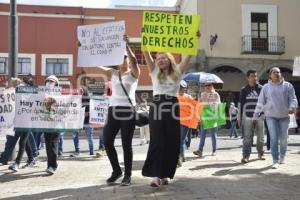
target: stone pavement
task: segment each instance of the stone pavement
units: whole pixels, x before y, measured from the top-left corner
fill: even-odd
[[[141,169],[145,159],[148,145],[140,146],[138,137],[133,140],[133,148],[134,154],[132,186],[128,187],[112,186],[107,186],[104,181],[110,176],[111,170],[107,157],[95,158],[88,156],[87,143],[86,139],[81,139],[82,152],[80,157],[76,158],[69,157],[74,148],[71,139],[65,139],[65,149],[64,157],[59,160],[59,167],[57,173],[52,176],[47,176],[44,171],[46,167],[44,150],[43,149],[37,166],[29,169],[23,169],[16,173],[11,173],[6,166],[0,166],[0,199],[18,200],[53,199],[97,199],[101,200],[112,199],[154,199],[165,200],[180,199],[187,200],[191,199],[212,200],[300,200],[300,172],[299,168],[300,162],[300,154],[297,153],[300,149],[300,135],[290,135],[286,164],[281,165],[279,169],[271,169],[270,166],[272,162],[270,152],[266,152],[267,161],[262,161],[256,160],[257,155],[254,147],[253,149],[254,153],[251,157],[251,162],[245,165],[240,165],[241,153],[241,139],[229,139],[227,136],[223,135],[218,138],[218,147],[217,156],[210,156],[211,150],[211,143],[208,137],[205,146],[204,159],[199,159],[191,153],[198,145],[200,139],[193,139],[191,147],[186,154],[187,160],[182,167],[178,169],[175,177],[168,186],[163,186],[159,188],[150,188],[149,183],[150,179],[141,176]],[[116,139],[116,144],[121,164],[123,164],[122,150],[120,144],[120,139]],[[0,148],[3,149],[3,136],[0,142]],[[99,142],[95,140],[96,148]]]

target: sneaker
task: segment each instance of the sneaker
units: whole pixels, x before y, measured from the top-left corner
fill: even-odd
[[[285,156],[281,156],[280,159],[279,163],[281,164],[285,164]]]
[[[28,168],[26,167],[30,168],[36,165],[36,164],[35,160],[31,161],[27,161],[27,163],[23,166],[21,167],[24,168]]]
[[[275,163],[272,165],[272,169],[278,169],[279,167],[279,163],[275,162],[277,163]]]
[[[244,156],[241,160],[241,163],[244,164],[248,163],[249,161],[249,157],[248,156]]]
[[[96,152],[96,158],[100,158],[102,155],[100,151],[100,150]]]
[[[47,173],[51,175],[55,174],[56,172],[56,168],[50,167],[49,166],[46,170]]]
[[[121,186],[130,186],[131,184],[131,176],[129,176],[125,175],[120,185]]]
[[[266,160],[266,158],[264,156],[264,152],[258,154],[258,159],[261,160]]]
[[[2,157],[0,157],[0,164],[5,165],[9,164],[8,163],[8,161]]]
[[[72,154],[71,153],[70,157],[78,157],[80,154],[80,152],[76,152]]]
[[[202,151],[198,150],[197,151],[193,151],[193,154],[199,156],[200,158],[203,157]]]
[[[214,152],[216,151],[212,152],[211,156],[212,154],[212,156],[216,156],[216,152]]]
[[[106,184],[111,184],[116,183],[114,182],[122,176],[122,172],[118,173],[114,173],[114,171],[111,176],[108,178],[106,182],[108,183]]]
[[[14,163],[12,164],[7,168],[15,172],[19,171],[19,164],[18,163]]]

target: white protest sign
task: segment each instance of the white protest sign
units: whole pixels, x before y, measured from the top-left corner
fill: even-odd
[[[15,88],[4,89],[4,88],[0,90],[0,134],[2,134],[13,135],[14,131],[13,132],[14,127],[13,122],[14,122],[15,110]]]
[[[294,59],[293,73],[293,76],[300,76],[300,56],[296,57]]]
[[[95,97],[94,95],[94,97],[90,99],[90,116],[89,123],[92,124],[96,124],[101,126],[105,126],[104,125],[106,121],[108,110],[109,102],[107,97],[103,96]]]
[[[17,87],[16,92],[16,96],[15,119],[14,123],[17,130],[29,131],[52,132],[75,131],[79,130],[81,127],[81,103],[82,95],[61,95],[59,92],[60,88],[51,88],[39,87],[41,88],[24,86],[22,87]]]
[[[101,24],[91,25],[78,26],[77,33],[78,39],[81,45],[78,49],[78,61],[77,65],[81,67],[109,66],[118,65],[123,63],[126,44],[123,38],[125,31],[125,21],[114,22]]]

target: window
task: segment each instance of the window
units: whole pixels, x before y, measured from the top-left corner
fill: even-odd
[[[56,59],[54,58],[47,58],[46,61],[46,75],[54,75],[52,74],[59,75],[68,75],[68,72],[69,62],[67,58]]]
[[[0,74],[8,74],[8,58],[6,57],[0,57]]]
[[[139,64],[146,65],[146,62],[144,58],[143,54],[141,50],[141,44],[139,43],[131,43],[130,46],[137,59]],[[153,57],[154,58],[156,53],[155,52],[151,52],[151,54]]]
[[[31,58],[18,58],[18,74],[27,74],[31,73]]]
[[[35,75],[35,54],[33,54],[19,53],[18,56],[17,73],[20,74],[27,74],[32,73],[30,74]],[[8,53],[0,53],[0,74],[8,74]]]
[[[268,49],[268,13],[251,13],[251,30],[252,46],[252,50],[263,51],[267,51]]]
[[[44,76],[48,75],[67,76],[72,76],[73,74],[73,55],[71,54],[43,54],[42,57],[42,75]]]

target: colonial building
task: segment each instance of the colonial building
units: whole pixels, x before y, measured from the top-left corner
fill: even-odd
[[[178,0],[176,5],[181,14],[199,14],[201,17],[201,30],[202,36],[200,40],[200,48],[197,56],[191,65],[192,71],[205,71],[215,73],[223,79],[225,84],[223,88],[220,92],[224,98],[229,98],[228,101],[237,100],[238,92],[242,86],[246,83],[245,76],[246,72],[250,69],[256,69],[261,83],[267,82],[269,69],[273,67],[280,67],[286,80],[292,82],[296,90],[296,94],[300,97],[300,79],[292,76],[293,63],[294,57],[300,55],[300,39],[299,41],[300,29],[299,21],[300,19],[300,0],[244,0],[240,1],[234,0],[228,0],[224,1],[216,0]]]

